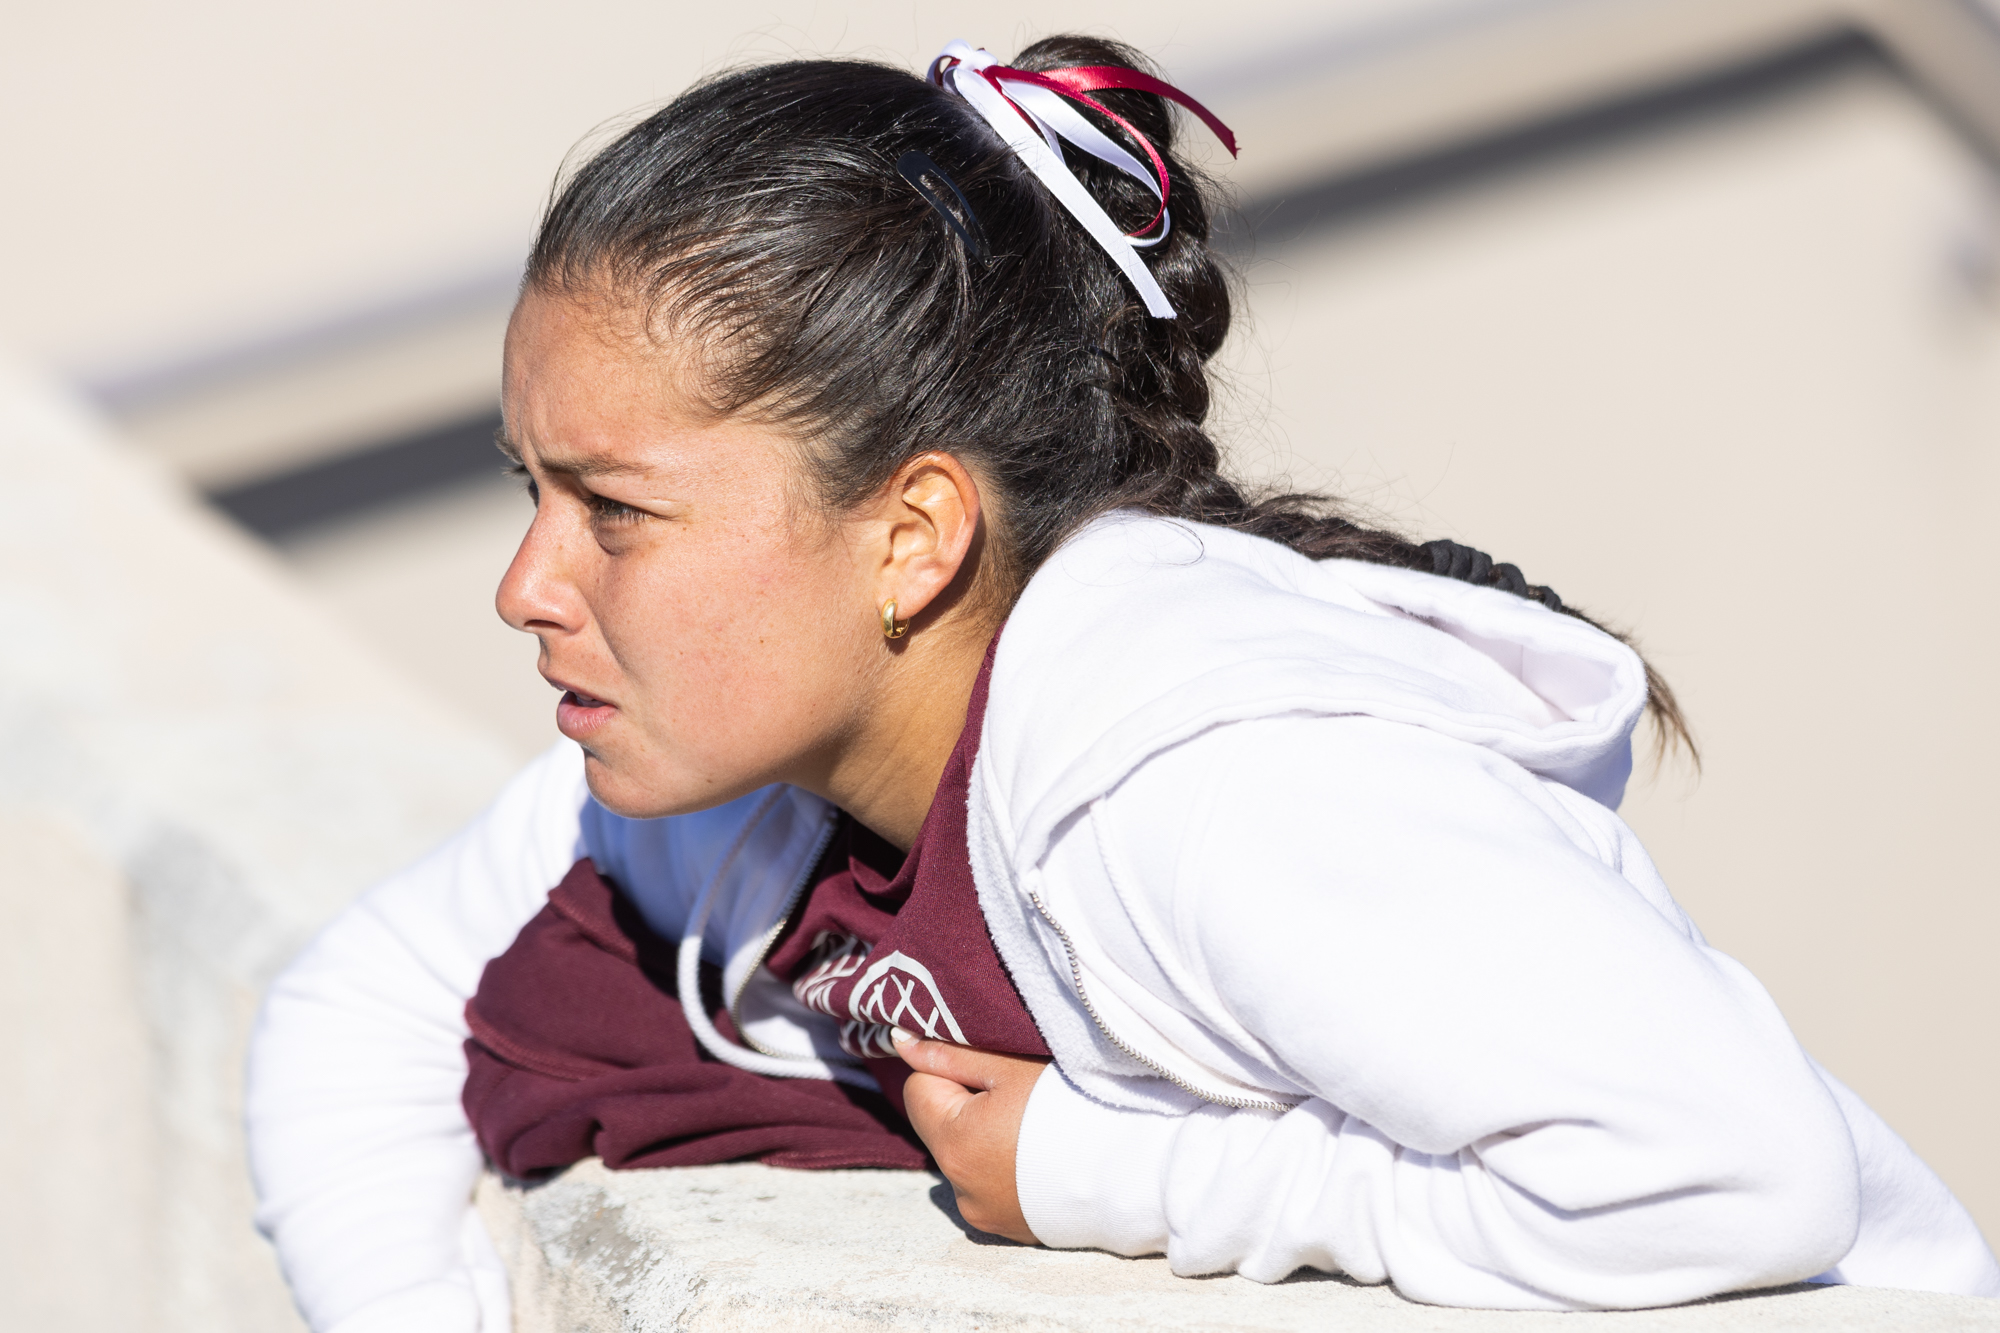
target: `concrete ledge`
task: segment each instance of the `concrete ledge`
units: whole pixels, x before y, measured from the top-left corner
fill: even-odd
[[[501,745],[403,681],[294,584],[273,556],[199,504],[177,480],[128,450],[101,420],[60,387],[0,358],[0,606],[11,632],[0,661],[0,955],[17,1030],[1,1042],[0,1137],[16,1149],[0,1167],[0,1189],[12,1218],[0,1231],[0,1328],[132,1333],[265,1333],[301,1327],[267,1246],[255,1235],[241,1129],[241,1072],[246,1035],[264,985],[328,917],[373,881],[435,844],[479,809],[516,766]]]
[[[1176,1279],[1161,1259],[1128,1260],[1101,1253],[1035,1250],[967,1230],[950,1205],[950,1190],[929,1174],[886,1171],[798,1172],[750,1164],[613,1173],[591,1160],[542,1185],[525,1188],[489,1177],[480,1184],[479,1206],[513,1274],[516,1333],[650,1333],[654,1330],[1159,1330],[1290,1330],[1332,1327],[1362,1333],[1449,1333],[1490,1329],[1516,1333],[1688,1333],[1695,1330],[1927,1331],[2000,1330],[2000,1301],[1876,1289],[1795,1287],[1662,1310],[1592,1314],[1522,1313],[1444,1309],[1410,1303],[1389,1290],[1315,1275],[1268,1287],[1233,1278]]]

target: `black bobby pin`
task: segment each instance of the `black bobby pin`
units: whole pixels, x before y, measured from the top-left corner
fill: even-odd
[[[1485,553],[1464,545],[1443,539],[1423,543],[1420,549],[1430,556],[1433,574],[1478,585],[1495,587],[1518,596],[1538,601],[1549,609],[1559,611],[1564,608],[1560,597],[1552,588],[1529,584],[1520,569],[1511,563],[1496,563]]]
[[[981,225],[969,202],[953,181],[923,152],[913,150],[902,153],[897,164],[898,171],[958,235],[972,258],[983,262],[990,258],[990,251]],[[955,200],[963,213],[963,219],[948,207],[943,196],[929,184],[930,179],[941,182]]]

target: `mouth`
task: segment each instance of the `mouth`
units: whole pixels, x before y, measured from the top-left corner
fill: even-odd
[[[557,728],[564,736],[579,742],[599,731],[611,721],[617,710],[615,704],[558,681],[552,679],[549,683],[563,692],[556,709]]]

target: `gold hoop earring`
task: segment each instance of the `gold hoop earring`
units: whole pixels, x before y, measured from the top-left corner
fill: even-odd
[[[906,634],[909,624],[908,620],[898,621],[896,617],[897,602],[893,599],[888,599],[881,608],[881,628],[885,639],[893,640],[901,638]]]

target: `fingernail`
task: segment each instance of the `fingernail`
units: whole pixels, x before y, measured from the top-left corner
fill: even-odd
[[[899,1027],[892,1027],[890,1036],[893,1043],[899,1046],[912,1043],[917,1040],[914,1035]]]

